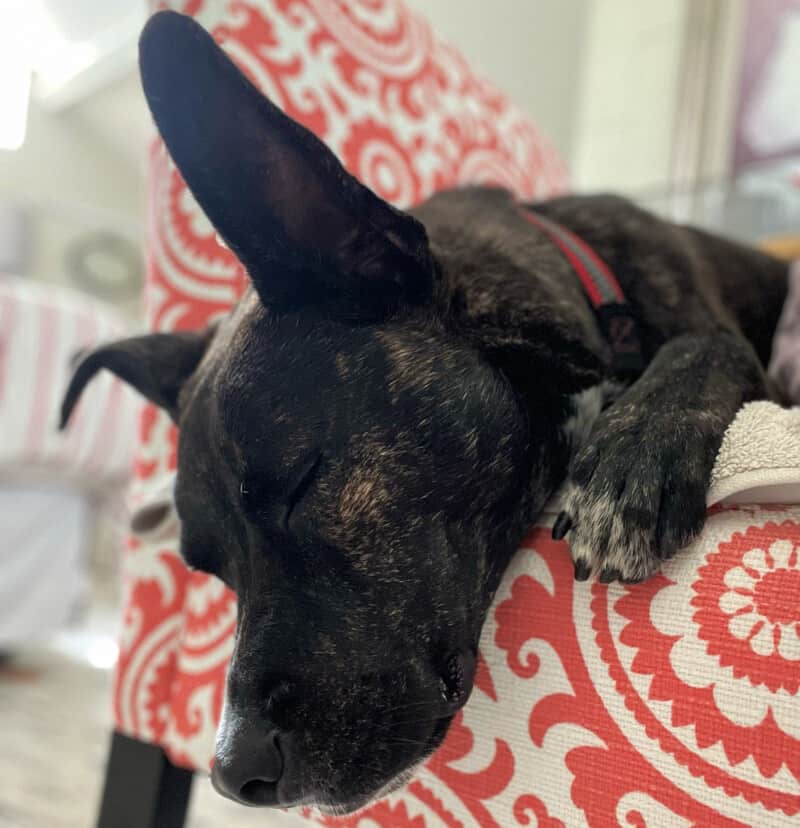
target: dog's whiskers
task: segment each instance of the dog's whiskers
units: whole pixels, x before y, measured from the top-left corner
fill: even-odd
[[[437,705],[427,700],[423,700],[402,705],[390,708],[385,711],[387,714],[400,712],[414,708],[425,707],[433,708]]]
[[[417,724],[428,724],[439,721],[444,717],[438,716],[427,718],[418,718],[395,721],[384,725],[384,729],[389,729],[402,726],[407,726]]]
[[[426,749],[431,746],[424,740],[396,737],[386,740],[386,744],[397,745],[409,745]]]

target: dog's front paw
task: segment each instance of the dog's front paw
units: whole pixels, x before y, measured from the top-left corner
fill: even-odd
[[[588,444],[579,451],[572,465],[564,507],[553,528],[553,536],[558,539],[568,535],[577,580],[586,580],[594,571],[605,584],[612,581],[637,582],[645,579],[658,570],[661,563],[691,541],[702,528],[706,512],[705,497],[714,451],[703,431],[684,421],[618,417],[609,412],[599,419]]]

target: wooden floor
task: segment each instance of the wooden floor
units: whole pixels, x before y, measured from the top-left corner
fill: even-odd
[[[88,660],[104,653],[103,642],[113,642],[115,606],[94,607],[89,627],[80,625],[47,646],[28,649],[9,661],[0,663],[0,828],[90,828],[94,825],[110,732],[110,697],[111,669],[92,667]],[[286,825],[286,816],[269,811],[240,807],[217,796],[206,777],[195,779],[188,828],[269,828]]]

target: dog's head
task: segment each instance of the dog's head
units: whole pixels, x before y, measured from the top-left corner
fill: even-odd
[[[78,367],[63,405],[65,422],[85,384],[99,368],[111,370],[169,413],[180,427],[175,500],[182,527],[181,551],[189,565],[223,578],[239,598],[238,625],[213,778],[222,793],[249,804],[285,805],[312,802],[336,811],[353,810],[399,781],[437,746],[472,688],[480,629],[491,595],[521,532],[524,508],[542,475],[529,413],[498,363],[505,348],[524,361],[527,352],[519,338],[461,321],[454,332],[443,277],[420,222],[388,205],[350,176],[322,143],[263,98],[198,25],[178,14],[160,13],[149,22],[139,46],[144,88],[157,124],[184,178],[224,240],[245,265],[254,285],[227,318],[203,332],[143,336],[107,345],[86,356]]]

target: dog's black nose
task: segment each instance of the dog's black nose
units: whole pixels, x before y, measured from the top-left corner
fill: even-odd
[[[279,742],[279,733],[273,729],[265,737],[263,733],[241,734],[234,745],[228,747],[216,760],[211,773],[212,783],[218,792],[227,797],[247,805],[258,806],[281,806],[277,788],[284,771],[284,759]]]

